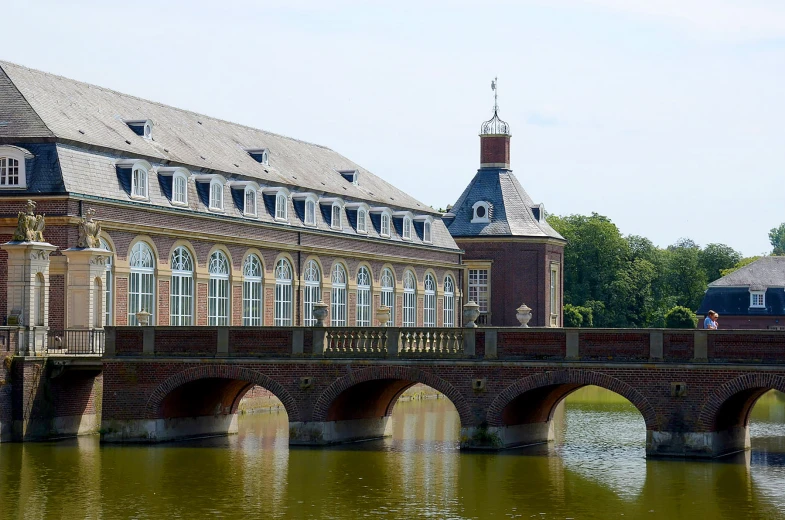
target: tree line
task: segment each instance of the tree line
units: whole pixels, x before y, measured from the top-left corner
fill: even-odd
[[[743,258],[740,252],[727,245],[714,243],[702,247],[688,238],[679,239],[676,243],[665,248],[656,247],[648,238],[636,235],[623,235],[614,223],[607,217],[594,213],[590,215],[548,216],[547,220],[568,242],[564,254],[564,326],[603,327],[695,327],[695,315],[709,283],[760,257]],[[768,233],[775,255],[785,255],[785,223]]]

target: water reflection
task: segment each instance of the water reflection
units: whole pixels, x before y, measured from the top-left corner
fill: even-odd
[[[0,445],[0,517],[32,519],[49,518],[228,518],[308,518],[349,519],[369,517],[462,519],[475,518],[778,518],[785,509],[785,400],[781,394],[765,394],[752,412],[753,452],[711,463],[645,459],[645,426],[639,413],[623,397],[590,386],[571,395],[555,414],[557,443],[496,454],[458,452],[459,418],[453,406],[445,399],[397,404],[392,439],[323,449],[289,448],[286,413],[242,416],[237,436],[155,446],[100,446],[95,437],[57,443]]]

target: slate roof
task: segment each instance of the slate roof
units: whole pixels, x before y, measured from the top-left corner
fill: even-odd
[[[709,310],[713,310],[723,316],[785,316],[785,290],[781,288],[771,288],[765,290],[764,307],[760,308],[749,307],[751,302],[749,289],[740,287],[715,286],[708,289],[696,313],[705,316]]]
[[[752,290],[764,290],[770,287],[785,287],[785,257],[781,256],[770,256],[763,257],[709,284],[709,287],[748,287]]]
[[[184,166],[194,173],[219,173],[229,180],[253,180],[263,186],[284,186],[293,191],[312,192],[319,196],[337,196],[348,202],[362,202],[436,217],[432,227],[432,246],[459,250],[436,211],[329,148],[180,109],[6,62],[0,61],[0,143],[15,144],[26,148],[36,156],[28,167],[28,192],[64,192],[128,201],[134,204],[149,204],[171,208],[163,184],[151,173],[149,187],[149,203],[132,202],[118,177],[115,160],[144,158],[155,166]],[[139,136],[123,121],[152,120],[152,140]],[[209,213],[200,201],[193,182],[189,182],[189,211]],[[245,149],[269,149],[269,166],[257,162]],[[229,192],[225,192],[226,215],[242,217],[242,211],[233,204]],[[356,185],[345,179],[339,170],[358,170],[359,177]],[[343,231],[333,230],[318,217],[318,228],[353,235],[353,226],[345,225]],[[273,222],[260,197],[259,220]],[[288,226],[303,226],[291,206]],[[32,149],[35,145],[49,154],[45,161]],[[413,233],[411,243],[422,243],[420,237]],[[376,236],[375,231],[369,226],[369,236]],[[402,240],[394,234],[389,240]]]
[[[535,216],[535,212],[539,212],[539,204],[535,204],[523,188],[511,170],[491,168],[484,168],[479,170],[451,210],[455,217],[452,222],[447,221],[449,230],[453,237],[490,236],[510,236],[552,238],[564,240],[562,236],[547,223],[543,214],[540,219]],[[489,223],[471,223],[473,216],[473,205],[479,201],[486,201],[492,205],[492,215]]]

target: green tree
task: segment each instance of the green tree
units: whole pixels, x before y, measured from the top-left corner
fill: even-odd
[[[680,239],[677,243],[667,248],[665,282],[667,287],[668,295],[673,297],[677,305],[693,309],[697,309],[701,302],[707,287],[707,276],[700,263],[700,247],[690,239]]]
[[[772,228],[769,233],[769,239],[771,244],[773,248],[772,255],[779,256],[785,255],[785,223],[781,223],[778,228]]]
[[[749,257],[743,258],[736,263],[733,267],[726,269],[721,270],[721,276],[726,276],[731,273],[761,258],[760,256]]]
[[[707,281],[711,282],[721,277],[723,270],[731,268],[742,259],[742,255],[731,247],[724,244],[718,244],[714,243],[708,245],[700,251],[699,257],[699,261],[703,269],[707,276]]]
[[[565,327],[581,327],[583,322],[583,318],[581,314],[576,307],[570,304],[565,304],[563,310],[563,319]]]
[[[618,327],[642,327],[648,324],[651,316],[655,310],[656,303],[653,295],[652,284],[657,277],[657,270],[651,262],[642,258],[636,258],[621,268],[617,273],[616,279],[611,283],[611,294],[610,305],[613,309],[614,321],[612,325]]]
[[[676,306],[669,310],[665,316],[665,324],[667,328],[697,328],[697,317],[691,309],[680,306]]]

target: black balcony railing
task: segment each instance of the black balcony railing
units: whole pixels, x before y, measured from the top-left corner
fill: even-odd
[[[104,330],[90,329],[68,329],[59,331],[49,330],[47,337],[46,351],[50,355],[101,355],[104,353],[105,341],[105,334]]]

